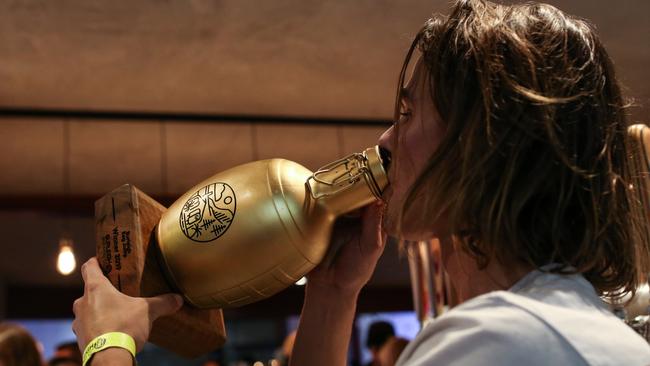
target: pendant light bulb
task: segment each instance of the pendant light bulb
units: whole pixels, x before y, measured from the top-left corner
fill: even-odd
[[[75,270],[76,266],[76,261],[72,245],[72,240],[64,238],[59,239],[59,245],[60,249],[58,254],[57,263],[57,269],[60,274],[65,275],[69,275]]]

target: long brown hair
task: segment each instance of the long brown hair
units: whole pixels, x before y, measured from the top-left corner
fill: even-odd
[[[0,323],[0,363],[4,366],[42,366],[41,355],[37,348],[36,340],[24,329],[18,325],[7,323]]]
[[[444,214],[449,222],[451,231],[483,268],[493,258],[507,264],[511,260],[522,261],[538,268],[551,263],[561,264],[554,270],[566,273],[582,273],[600,292],[633,291],[649,271],[647,217],[643,217],[637,196],[631,187],[633,173],[628,160],[631,150],[626,139],[626,110],[612,62],[591,25],[545,4],[500,5],[481,0],[462,0],[456,2],[449,17],[438,16],[428,21],[416,38],[402,70],[399,84],[401,88],[412,49],[419,48],[428,73],[433,103],[446,126],[445,136],[423,173],[411,188],[402,211],[402,217],[421,217],[421,225],[430,225]],[[410,206],[416,200],[424,199],[427,212],[407,215]]]

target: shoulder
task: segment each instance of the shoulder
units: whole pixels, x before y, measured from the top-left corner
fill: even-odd
[[[402,365],[456,364],[463,365],[496,365],[525,364],[529,366],[556,364],[585,365],[595,362],[604,365],[644,365],[650,362],[650,347],[624,324],[612,316],[607,316],[597,309],[579,308],[547,303],[509,292],[500,291],[477,297],[448,312],[427,326],[404,352],[404,357],[400,359]]]
[[[475,298],[461,305],[442,316],[425,328],[405,351],[401,362],[406,365],[451,364],[455,363],[465,365],[494,365],[525,364],[529,366],[555,364],[585,365],[585,361],[569,343],[549,330],[548,325],[532,314],[511,302],[507,293],[496,292]],[[555,351],[548,352],[549,348]]]

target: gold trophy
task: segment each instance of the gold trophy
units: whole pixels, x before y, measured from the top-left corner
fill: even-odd
[[[389,158],[376,146],[326,165],[314,173],[294,162],[282,159],[263,160],[242,165],[217,174],[193,187],[167,209],[132,186],[126,184],[96,202],[97,240],[97,256],[106,275],[119,290],[133,296],[149,296],[172,291],[181,294],[187,303],[179,313],[156,321],[153,325],[150,341],[185,356],[195,356],[212,350],[226,341],[221,308],[240,306],[271,296],[294,283],[321,262],[328,251],[332,226],[337,216],[350,212],[379,199],[388,182],[385,167]]]

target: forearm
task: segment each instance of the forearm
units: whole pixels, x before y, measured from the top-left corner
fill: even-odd
[[[102,351],[96,353],[92,358],[88,365],[93,366],[131,366],[134,364],[132,356],[130,352],[125,349],[119,348],[109,348]]]
[[[346,365],[347,352],[355,313],[358,291],[354,291],[335,289],[326,289],[308,285],[295,343],[291,358],[291,366],[319,365],[338,366]]]

